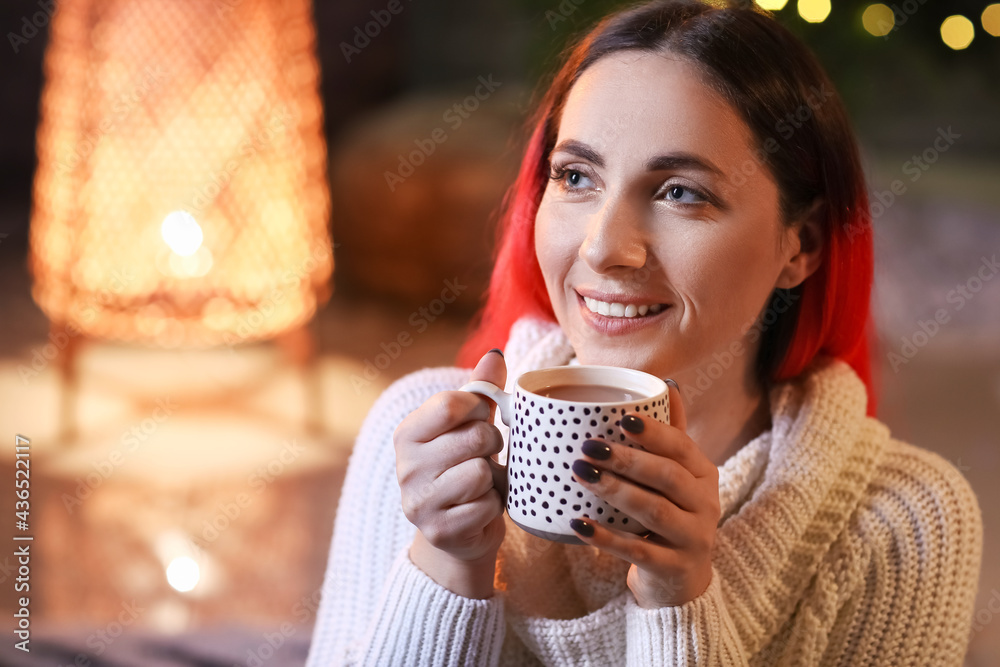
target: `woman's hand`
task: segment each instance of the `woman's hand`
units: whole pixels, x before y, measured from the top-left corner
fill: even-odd
[[[502,478],[502,469],[487,458],[503,449],[502,435],[491,422],[491,404],[480,396],[463,391],[447,391],[436,394],[401,422],[394,433],[397,474],[405,517],[419,529],[410,550],[411,561],[441,585],[458,594],[475,598],[486,598],[492,596],[496,556],[504,535],[503,502],[494,482]],[[482,358],[472,374],[472,380],[485,380],[504,387],[507,370],[502,355],[492,351]]]
[[[712,553],[720,511],[717,468],[686,434],[686,420],[679,390],[670,387],[671,425],[634,414],[624,416],[621,425],[637,448],[602,440],[586,441],[582,448],[586,458],[574,462],[573,471],[577,480],[607,502],[642,523],[651,533],[643,537],[607,528],[582,518],[574,519],[571,524],[585,542],[632,563],[627,582],[639,605],[646,608],[680,605],[694,599],[707,589],[712,577]]]

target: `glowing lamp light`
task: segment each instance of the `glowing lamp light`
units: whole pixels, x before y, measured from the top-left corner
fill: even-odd
[[[161,226],[161,236],[174,253],[183,257],[192,256],[200,247],[203,241],[203,231],[193,216],[185,211],[173,211],[166,216]]]
[[[982,29],[992,36],[996,37],[1000,36],[1000,3],[987,6],[984,10],[981,16]]]
[[[167,580],[171,587],[180,592],[188,592],[194,589],[198,584],[200,577],[200,569],[197,563],[192,558],[185,556],[180,556],[172,560],[166,568],[166,574]]]
[[[787,4],[787,0],[756,0],[756,4],[764,10],[773,11],[778,11],[784,8]]]
[[[311,0],[224,0],[188,3],[140,0],[58,0],[45,55],[30,236],[31,294],[58,332],[71,327],[81,337],[169,347],[203,347],[269,340],[304,327],[329,295],[333,265],[323,117]]]
[[[829,15],[831,11],[831,4],[830,0],[798,0],[797,9],[800,16],[808,22],[815,23],[823,22]]]
[[[943,42],[949,47],[954,50],[961,50],[966,48],[973,42],[975,30],[974,25],[967,17],[960,15],[952,15],[945,19],[941,25],[940,31]]]
[[[876,3],[867,7],[864,11],[862,17],[862,22],[866,31],[875,36],[884,36],[890,33],[895,27],[895,17],[893,11],[886,4]]]

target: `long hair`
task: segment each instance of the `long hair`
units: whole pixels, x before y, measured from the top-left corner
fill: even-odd
[[[459,354],[458,363],[471,367],[485,351],[506,341],[513,323],[526,315],[556,321],[533,246],[535,216],[546,185],[549,156],[555,143],[563,107],[573,84],[591,64],[617,51],[666,52],[685,58],[699,69],[708,85],[723,95],[748,125],[757,143],[757,154],[777,182],[783,223],[790,224],[816,205],[824,239],[821,267],[788,294],[773,294],[768,304],[783,296],[792,306],[764,329],[756,365],[759,378],[765,384],[799,375],[819,354],[842,359],[852,367],[868,388],[868,414],[876,413],[869,345],[874,344],[870,313],[873,261],[871,220],[865,181],[856,141],[843,104],[818,61],[800,41],[765,13],[751,9],[713,6],[690,0],[660,0],[621,11],[604,19],[570,49],[529,122],[530,136],[520,170],[504,201],[498,228],[498,249],[489,290],[477,324]]]

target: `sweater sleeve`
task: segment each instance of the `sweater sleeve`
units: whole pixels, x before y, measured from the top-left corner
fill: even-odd
[[[962,666],[969,640],[982,552],[982,521],[977,499],[968,482],[951,464],[937,454],[893,440],[872,482],[867,503],[860,509],[837,549],[846,556],[837,565],[825,568],[818,581],[839,600],[826,610],[808,606],[801,611],[830,628],[829,632],[817,633],[811,649],[814,655],[823,655],[822,666],[847,664],[862,666],[919,665]]]
[[[626,663],[628,667],[694,666],[743,667],[748,665],[738,634],[726,607],[718,573],[714,570],[709,587],[697,598],[682,605],[648,610],[639,606],[631,595],[627,596],[626,609],[626,636],[627,648]]]
[[[504,635],[503,604],[499,597],[483,600],[468,599],[444,589],[411,563],[407,555],[415,530],[402,513],[392,435],[400,421],[436,392],[455,389],[468,379],[468,371],[457,369],[428,369],[398,380],[380,397],[365,420],[350,459],[336,517],[330,555],[307,664],[311,667],[335,665],[496,665]]]

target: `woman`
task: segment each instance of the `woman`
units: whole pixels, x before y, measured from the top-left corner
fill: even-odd
[[[501,244],[483,319],[461,355],[471,365],[488,346],[507,344],[482,356],[474,370],[432,369],[403,378],[381,397],[360,432],[342,497],[309,664],[460,665],[850,665],[961,665],[969,633],[982,541],[978,504],[966,481],[943,458],[892,439],[874,414],[867,339],[872,253],[870,219],[858,151],[842,105],[813,56],[790,34],[761,12],[665,0],[607,17],[573,49],[545,96],[503,220]],[[500,452],[504,442],[484,398],[455,390],[471,378],[507,384],[529,369],[567,363],[617,365],[672,378],[670,426],[637,417],[631,430],[642,451],[595,440],[573,468],[576,479],[651,530],[640,538],[578,519],[573,524],[586,547],[545,542],[507,523],[487,458]]]

